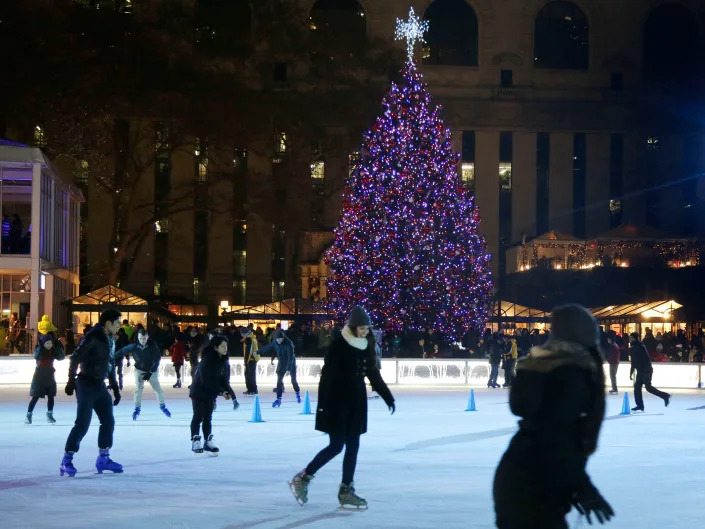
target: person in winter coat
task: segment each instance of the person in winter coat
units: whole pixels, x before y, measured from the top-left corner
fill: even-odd
[[[620,351],[619,347],[615,342],[615,334],[611,331],[607,335],[607,342],[606,353],[610,376],[611,386],[610,394],[618,394],[617,381],[616,377],[620,360]]]
[[[120,326],[120,311],[109,309],[102,313],[97,324],[83,338],[70,357],[69,379],[65,389],[66,394],[70,396],[76,391],[77,397],[77,419],[66,441],[65,452],[60,468],[61,475],[75,476],[77,471],[73,464],[73,456],[79,449],[80,442],[88,431],[94,410],[100,421],[100,427],[98,435],[99,455],[95,463],[99,474],[106,470],[118,473],[124,472],[122,466],[109,458],[109,451],[112,446],[114,427],[113,407],[119,404],[121,397],[115,373],[115,349],[114,336]],[[105,383],[106,376],[113,393],[113,399],[109,395]]]
[[[259,345],[255,335],[250,328],[242,327],[240,331],[245,369],[245,378],[246,388],[245,395],[258,395],[258,390],[256,381],[257,369],[257,363],[260,357],[258,350]]]
[[[9,320],[8,328],[7,341],[9,346],[9,350],[8,354],[12,355],[17,348],[18,353],[22,354],[22,349],[19,344],[20,323],[17,312],[13,312]]]
[[[189,394],[192,402],[193,415],[190,427],[192,444],[192,450],[195,455],[203,454],[204,450],[211,455],[217,455],[220,450],[214,445],[212,431],[212,415],[216,399],[221,393],[225,393],[225,398],[233,399],[233,409],[237,410],[239,406],[235,393],[229,383],[225,368],[228,352],[228,340],[222,336],[214,336],[204,348],[199,366],[194,375]],[[201,427],[206,444],[202,445],[200,433]]]
[[[136,421],[141,412],[141,406],[144,384],[147,380],[157,396],[159,403],[159,408],[167,417],[171,417],[170,411],[166,408],[164,396],[158,377],[158,369],[161,358],[161,351],[155,342],[151,340],[146,330],[138,331],[137,342],[128,345],[115,353],[117,363],[120,363],[123,356],[132,355],[134,360],[135,387],[134,400],[135,408],[132,417]]]
[[[186,345],[190,367],[190,373],[192,381],[198,366],[199,358],[200,354],[205,342],[204,336],[199,333],[198,328],[194,327],[190,327],[187,332]]]
[[[489,352],[490,374],[488,382],[488,387],[493,388],[501,387],[497,384],[497,379],[499,371],[499,367],[501,363],[505,345],[502,337],[498,333],[494,333],[489,340]]]
[[[39,399],[47,396],[47,422],[54,425],[56,422],[53,416],[54,400],[57,392],[57,388],[54,374],[55,370],[53,366],[54,360],[62,361],[65,357],[64,349],[60,341],[55,338],[52,334],[42,334],[39,339],[39,343],[35,346],[34,353],[34,357],[36,364],[35,372],[32,379],[30,390],[31,401],[30,401],[25,421],[26,424],[32,424],[32,419],[33,411]]]
[[[598,437],[605,410],[604,375],[598,345],[599,336],[597,323],[589,311],[576,304],[556,308],[552,315],[552,335],[545,345],[532,349],[530,357],[518,361],[516,378],[510,392],[510,408],[513,414],[521,417],[518,433],[513,437],[496,470],[493,489],[497,528],[502,529],[568,529],[565,517],[573,505],[590,522],[593,513],[601,523],[613,516],[614,512],[592,483],[586,471],[587,458],[597,449]]]
[[[514,370],[518,356],[518,351],[517,340],[515,336],[511,336],[507,345],[508,350],[504,355],[504,366],[505,382],[502,386],[506,388],[512,386],[514,375]]]
[[[127,367],[130,367],[130,358],[129,354],[125,353],[124,356],[116,357],[116,369],[119,387],[121,391],[123,388],[123,357],[126,361]],[[124,328],[119,328],[115,336],[115,345],[116,351],[126,348],[130,343]]]
[[[630,334],[630,354],[631,358],[630,379],[634,381],[634,392],[635,406],[631,411],[644,411],[644,404],[642,396],[642,385],[650,393],[663,399],[666,407],[670,404],[671,395],[654,388],[651,384],[653,373],[653,369],[649,355],[644,345],[639,340],[639,334],[635,332]],[[636,379],[634,379],[634,374],[636,370]]]
[[[50,321],[50,317],[47,315],[43,315],[41,321],[37,325],[37,330],[40,335],[45,335],[50,333],[54,333],[59,329]]]
[[[271,407],[280,407],[282,396],[284,390],[283,379],[286,374],[290,374],[292,385],[296,394],[297,402],[301,403],[300,389],[296,377],[296,360],[293,342],[284,333],[281,329],[276,332],[274,341],[259,350],[259,355],[267,355],[271,354],[271,364],[277,357],[278,361],[276,371],[277,375],[276,398]]]
[[[344,507],[367,508],[367,501],[355,494],[353,482],[359,447],[360,436],[367,431],[367,413],[368,401],[364,377],[368,378],[373,388],[384,400],[393,415],[395,408],[395,402],[377,367],[374,338],[370,331],[371,319],[363,307],[354,307],[341,336],[333,342],[325,358],[319,385],[315,429],[329,434],[329,445],[318,453],[306,468],[293,477],[290,486],[297,501],[302,505],[308,501],[308,487],[316,472],[341,452],[345,446],[342,482],[338,491],[339,503]]]
[[[173,363],[177,378],[177,382],[173,386],[173,388],[182,388],[181,377],[181,369],[186,361],[187,355],[185,340],[184,335],[177,335],[175,342],[170,349],[172,363]]]

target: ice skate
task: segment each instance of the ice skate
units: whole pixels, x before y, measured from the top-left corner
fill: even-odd
[[[134,421],[136,421],[139,416],[141,411],[141,407],[140,406],[136,406],[132,415],[133,422]]]
[[[202,455],[203,453],[203,448],[201,442],[201,437],[198,435],[196,435],[192,437],[192,451],[194,455]]]
[[[32,412],[28,412],[26,415],[24,423],[27,425],[31,425],[32,423]]]
[[[636,406],[631,409],[632,412],[640,412],[638,411],[644,412],[644,408],[642,407]]]
[[[62,460],[60,467],[60,476],[64,476],[65,473],[70,477],[74,477],[77,471],[73,464],[73,452],[66,452]]]
[[[349,485],[341,484],[338,493],[338,498],[342,509],[359,510],[366,510],[368,507],[367,501],[355,494],[354,482]]]
[[[282,399],[278,398],[274,401],[273,400],[272,407],[275,408],[280,407],[281,405],[281,400]]]
[[[176,388],[181,388],[182,386],[181,380],[177,380],[177,382],[171,387]]]
[[[171,414],[169,410],[166,408],[165,404],[160,404],[159,408],[164,414],[166,416],[169,418],[171,418]]]
[[[666,394],[664,401],[665,407],[668,407],[670,403],[671,398],[671,394]]]
[[[203,447],[203,453],[207,453],[210,456],[218,456],[220,450],[214,445],[213,438],[212,434],[208,436]]]
[[[302,398],[301,397],[300,392],[296,392],[296,395],[297,403],[301,404],[300,403],[302,402]]]
[[[100,449],[99,455],[96,461],[96,468],[99,474],[104,472],[102,471],[110,471],[114,473],[123,473],[123,466],[111,460],[109,456],[109,449]]]
[[[305,469],[294,476],[290,482],[288,482],[290,488],[298,504],[302,506],[308,502],[308,488],[310,483],[314,476],[306,474]]]
[[[610,390],[609,393],[610,395],[614,395],[620,393],[616,390]]]
[[[53,416],[53,411],[48,411],[46,412],[47,422],[50,424],[55,424],[56,422],[56,421]]]

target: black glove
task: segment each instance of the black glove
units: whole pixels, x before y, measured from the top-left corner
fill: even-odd
[[[143,380],[145,381],[149,381],[152,375],[152,373],[150,372],[145,372],[142,376]]]
[[[600,523],[603,524],[611,519],[615,514],[612,508],[600,494],[597,490],[594,489],[585,495],[578,494],[574,495],[572,500],[572,504],[581,515],[585,515],[587,520],[588,524],[592,525],[591,514],[592,512]]]
[[[390,412],[392,415],[394,414],[396,409],[395,404],[393,401],[391,404],[388,404],[388,409],[389,407]]]
[[[239,407],[239,403],[236,398],[233,398],[233,410],[237,410]]]
[[[69,379],[65,387],[65,392],[68,396],[72,396],[76,388],[75,376],[69,376]]]
[[[120,394],[119,389],[116,385],[112,388],[114,396],[113,405],[116,406],[118,405],[121,399],[121,395]]]

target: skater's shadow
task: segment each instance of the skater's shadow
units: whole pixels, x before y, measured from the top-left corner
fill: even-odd
[[[346,518],[354,514],[341,512],[340,510],[336,510],[331,512],[318,515],[312,516],[308,518],[287,524],[279,527],[276,529],[293,529],[305,526],[319,521],[335,519]]]
[[[231,524],[223,527],[220,529],[249,529],[265,523],[274,522],[287,518],[289,516],[278,516],[280,517],[275,517],[259,520],[241,523],[242,524]]]
[[[493,430],[435,438],[409,444],[402,448],[395,450],[395,452],[414,450],[460,443],[472,442],[501,437],[514,434],[518,429],[514,427]]]
[[[705,406],[698,406],[700,407],[688,408],[687,411],[692,411],[705,409]]]

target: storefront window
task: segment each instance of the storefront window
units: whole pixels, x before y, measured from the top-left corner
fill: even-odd
[[[30,253],[31,225],[31,210],[32,176],[31,170],[3,166],[0,170],[0,203],[2,207],[2,224],[1,231],[2,235],[1,254],[25,255]]]

